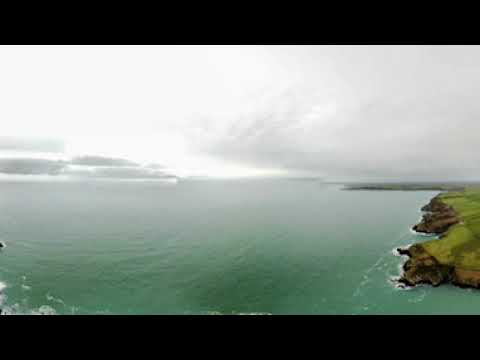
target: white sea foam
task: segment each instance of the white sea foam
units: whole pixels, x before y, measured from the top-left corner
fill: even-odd
[[[3,282],[0,282],[0,307],[1,305],[0,314],[3,315],[55,315],[57,314],[56,310],[52,307],[48,305],[43,305],[37,308],[28,308],[26,299],[22,300],[22,305],[18,303],[11,305],[6,305],[7,296],[5,295],[3,290],[7,289],[7,285]],[[24,290],[29,290],[32,288],[25,284],[26,276],[22,276],[22,281],[21,288]],[[57,299],[47,294],[47,300],[56,302],[65,305],[61,299]]]
[[[421,294],[420,292],[420,295],[414,298],[409,299],[408,301],[411,303],[417,303],[423,301],[426,295],[426,291],[424,289]]]
[[[265,312],[253,312],[249,313],[238,313],[235,315],[272,315],[271,313]]]
[[[360,295],[361,293],[362,288],[366,286],[367,284],[371,282],[370,274],[373,271],[378,269],[382,267],[383,262],[388,254],[388,252],[386,252],[378,258],[376,262],[364,272],[362,277],[363,279],[359,284],[355,290],[352,297],[356,297]]]
[[[47,292],[46,298],[48,301],[55,302],[61,304],[65,306],[66,305],[64,301],[62,299],[56,298],[51,295],[48,293]]]
[[[27,278],[24,274],[21,278],[22,280],[22,282],[20,286],[21,286],[22,290],[27,291],[31,290],[31,286],[27,285],[26,282]]]
[[[414,234],[414,235],[426,237],[433,238],[437,237],[439,235],[426,233],[418,232],[416,231],[411,228],[410,229],[409,228],[410,232],[410,233]]]
[[[389,281],[396,290],[409,290],[411,287],[399,282],[400,278],[400,276],[390,276],[389,279]]]
[[[240,312],[224,313],[217,311],[207,311],[206,314],[209,315],[255,315],[272,315],[271,313],[265,312]]]
[[[393,255],[399,257],[397,256],[401,256],[398,251],[398,249],[397,251],[398,247],[396,247],[392,249],[391,252]]]
[[[56,315],[56,313],[55,309],[47,305],[42,305],[36,310],[34,310],[30,313],[33,315]]]
[[[76,312],[79,311],[80,308],[73,306],[70,308],[71,314],[71,315],[75,315]]]
[[[10,306],[6,306],[1,309],[2,310],[1,315],[55,315],[57,314],[56,310],[52,307],[47,305],[43,305],[38,308],[34,309],[22,309],[21,305],[17,303],[15,304]]]

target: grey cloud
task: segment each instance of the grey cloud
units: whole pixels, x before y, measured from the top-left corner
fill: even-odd
[[[176,178],[176,176],[162,172],[140,167],[133,167],[129,168],[125,167],[94,167],[96,168],[82,169],[70,169],[66,171],[66,174],[79,177],[90,178],[99,178],[122,179],[167,179]]]
[[[61,161],[57,161],[44,159],[24,158],[2,158],[0,161],[0,173],[8,174],[31,175],[57,175],[61,173],[65,168],[67,162]]]
[[[411,94],[403,93],[401,97],[387,97],[375,96],[357,103],[341,104],[335,111],[315,117],[314,109],[318,108],[316,99],[301,103],[297,97],[282,97],[283,108],[280,112],[274,103],[268,108],[260,108],[257,113],[249,114],[249,118],[239,116],[235,124],[222,136],[207,144],[200,144],[197,150],[225,160],[257,167],[281,168],[300,173],[350,179],[415,179],[436,180],[475,179],[480,177],[480,144],[477,137],[480,132],[480,104],[476,98],[480,86],[473,92],[471,83],[467,90],[460,88],[447,91],[432,91],[419,94],[418,89]],[[313,116],[308,120],[309,114]]]
[[[73,165],[94,166],[105,166],[126,167],[130,167],[141,166],[134,162],[130,161],[126,159],[118,158],[114,158],[99,156],[89,155],[91,156],[86,156],[76,157],[72,159],[70,163]]]
[[[63,141],[59,139],[37,138],[20,137],[4,136],[0,136],[0,150],[22,151],[59,153],[63,153],[65,149],[65,145]]]
[[[127,160],[119,159],[112,159],[93,156],[88,159],[103,160],[101,161],[85,161],[75,162],[34,158],[0,158],[0,173],[11,175],[50,175],[54,176],[63,175],[74,178],[83,179],[156,179],[173,179],[177,176],[148,167],[143,167]],[[106,166],[107,162],[109,164],[120,164],[116,166]],[[128,168],[127,163],[136,164]],[[91,166],[93,163],[102,165],[96,166]]]

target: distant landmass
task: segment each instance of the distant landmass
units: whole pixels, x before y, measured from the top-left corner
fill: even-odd
[[[386,190],[393,191],[391,190],[404,191],[463,191],[466,187],[471,185],[464,183],[358,183],[356,184],[344,184],[344,190]]]

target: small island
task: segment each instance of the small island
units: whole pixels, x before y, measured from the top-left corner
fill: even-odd
[[[429,284],[435,286],[448,283],[462,287],[480,288],[480,187],[467,187],[461,191],[449,191],[438,195],[422,208],[424,214],[420,223],[414,226],[413,230],[421,233],[438,235],[438,238],[415,244],[405,249],[397,249],[399,254],[409,256],[408,260],[403,266],[403,273],[399,282],[408,286],[414,286],[418,284]]]

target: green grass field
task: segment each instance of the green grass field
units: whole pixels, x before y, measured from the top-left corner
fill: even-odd
[[[465,191],[461,192],[449,192],[441,195],[441,199],[447,204],[453,207],[463,220],[462,222],[451,227],[447,232],[443,238],[429,241],[422,244],[426,251],[433,256],[440,262],[445,264],[454,265],[459,268],[469,270],[480,270],[480,187],[467,187]]]

